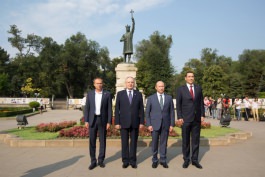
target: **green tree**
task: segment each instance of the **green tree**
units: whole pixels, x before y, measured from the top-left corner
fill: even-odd
[[[21,91],[25,96],[29,96],[33,97],[34,95],[34,93],[38,93],[42,90],[39,88],[34,88],[34,84],[32,82],[32,78],[27,78],[25,82],[25,85],[21,87]]]
[[[102,78],[104,79],[104,89],[108,90],[113,94],[111,95],[115,95],[116,91],[116,86],[115,88],[116,82],[116,73],[115,69],[119,63],[121,63],[125,60],[121,57],[117,58],[113,58],[110,62],[110,65],[108,66],[108,70],[107,70]]]
[[[21,36],[22,32],[21,29],[20,31],[16,25],[10,25],[10,30],[7,32],[12,35],[12,37],[8,37],[8,42],[10,42],[11,46],[15,48],[19,51],[18,55],[21,56],[34,55],[34,51],[35,52],[39,53],[41,49],[40,41],[41,43],[41,37],[34,34],[28,34],[26,38],[25,38]]]
[[[211,66],[207,68],[204,72],[203,82],[202,86],[203,90],[203,94],[206,96],[210,96],[214,98],[218,98],[222,93],[225,93],[227,96],[228,88],[226,84],[225,84],[227,80],[227,76],[223,71],[221,67],[216,65],[211,65]]]
[[[25,40],[21,35],[21,33],[22,31],[18,29],[16,25],[10,25],[10,30],[7,32],[12,35],[12,37],[8,37],[8,42],[10,42],[12,47],[17,48],[19,52],[20,55],[22,55],[23,51],[24,48],[25,50]]]
[[[218,55],[217,56],[217,51],[215,48],[214,50],[210,48],[204,48],[203,50],[202,48],[201,55],[201,62],[205,65],[203,66],[208,67],[214,64],[216,64],[217,59]]]
[[[8,74],[4,73],[0,73],[0,96],[6,96],[10,95],[10,85],[9,78]]]
[[[230,97],[233,98],[240,98],[244,96],[243,88],[242,77],[240,73],[233,73],[233,76],[229,79],[230,81],[230,85],[229,90],[228,92]]]
[[[7,68],[10,61],[9,54],[7,54],[7,50],[6,52],[1,46],[0,49],[0,73],[5,73],[7,72]]]
[[[99,44],[95,41],[89,40],[86,39],[85,35],[80,32],[74,35],[67,39],[63,47],[62,52],[59,59],[60,73],[57,78],[62,81],[65,87],[70,98],[81,97],[87,88],[93,88],[93,82],[92,82],[94,78],[100,75],[100,69],[102,69],[101,63],[99,62],[101,57],[100,52],[101,49]]]
[[[41,41],[42,50],[41,50],[39,55],[40,61],[40,67],[38,70],[39,75],[38,80],[38,85],[42,87],[42,91],[41,94],[46,97],[53,95],[59,95],[61,94],[65,96],[68,93],[64,93],[62,88],[63,82],[63,81],[56,77],[60,74],[60,69],[59,62],[60,54],[62,50],[62,46],[57,44],[52,38],[46,37]]]
[[[239,57],[239,72],[242,74],[243,82],[244,93],[250,97],[254,97],[258,96],[258,93],[265,90],[265,50],[244,50],[242,54]]]
[[[149,38],[149,40],[143,40],[137,44],[136,49],[136,55],[137,61],[136,65],[138,69],[137,76],[137,86],[141,89],[143,89],[145,95],[148,96],[155,92],[155,84],[158,80],[162,80],[166,85],[166,92],[174,93],[173,88],[172,78],[174,73],[174,69],[171,63],[170,56],[169,57],[170,48],[172,44],[172,37],[170,36],[160,35],[159,31],[155,31]]]

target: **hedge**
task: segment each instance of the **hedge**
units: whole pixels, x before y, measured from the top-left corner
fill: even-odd
[[[21,108],[23,109],[19,108],[0,108],[0,113],[0,117],[4,117],[15,116],[21,114],[25,114],[33,112],[33,109],[31,108],[26,107],[28,108]],[[2,112],[1,110],[4,110],[8,112]]]

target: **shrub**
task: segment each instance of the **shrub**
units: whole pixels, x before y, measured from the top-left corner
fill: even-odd
[[[40,103],[36,101],[33,101],[29,103],[29,106],[32,108],[38,108],[40,105]]]
[[[42,123],[36,126],[36,130],[39,132],[56,132],[65,128],[68,128],[73,126],[76,125],[76,121],[63,121],[65,122],[55,123]]]
[[[4,117],[15,116],[20,114],[24,114],[31,113],[32,111],[32,109],[30,108],[2,108],[0,111],[0,117]]]
[[[139,130],[139,136],[146,137],[151,137],[152,136],[151,133],[148,129],[148,127],[144,126],[144,128],[140,129]],[[169,132],[169,136],[172,137],[176,137],[180,135],[173,129],[172,132]]]
[[[209,122],[201,122],[201,128],[204,129],[210,129],[211,127],[211,123]]]
[[[66,130],[60,130],[59,135],[59,137],[76,138],[85,138],[89,137],[89,131],[86,127],[82,126],[76,126]],[[120,137],[120,130],[115,129],[115,126],[111,124],[110,129],[107,130],[107,137],[114,137],[112,138]],[[139,136],[145,137],[149,137],[151,136],[151,132],[146,128],[148,127],[145,127],[139,130]],[[168,136],[174,137],[179,136],[174,130],[168,134],[170,135]]]
[[[59,133],[59,137],[77,138],[87,138],[89,136],[89,132],[87,128],[82,126],[76,126],[74,127],[70,128],[72,129],[65,130],[61,130]]]
[[[107,137],[116,137],[120,136],[120,130],[115,129],[115,126],[113,125],[111,125],[109,129],[107,131]]]
[[[202,123],[201,121],[201,128],[204,129],[210,129],[211,128],[211,124],[212,123],[203,121]],[[176,126],[180,128],[182,127],[182,123],[178,120],[176,122]]]
[[[84,125],[85,123],[85,121],[84,116],[80,118],[80,125]]]

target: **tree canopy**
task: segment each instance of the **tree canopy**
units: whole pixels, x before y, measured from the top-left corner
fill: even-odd
[[[166,86],[166,90],[172,94],[172,80],[174,72],[174,69],[171,63],[169,52],[170,52],[170,48],[172,44],[172,37],[170,36],[160,35],[159,31],[155,31],[149,38],[149,40],[143,40],[137,44],[136,49],[136,55],[137,61],[136,65],[138,69],[137,76],[137,85],[139,89],[143,89],[144,95],[149,96],[155,92],[155,83],[160,80],[164,82]]]
[[[21,30],[15,25],[10,25],[10,29],[6,32],[11,36],[7,38],[11,46],[17,49],[17,55],[11,59],[9,54],[0,45],[0,96],[10,96],[15,97],[24,96],[25,92],[29,96],[37,89],[42,97],[50,97],[53,95],[60,97],[81,98],[86,91],[93,88],[93,79],[100,76],[104,81],[104,88],[115,94],[116,74],[115,67],[123,61],[123,57],[111,58],[107,47],[103,47],[96,41],[89,39],[83,34],[79,32],[69,37],[63,44],[59,44],[50,37],[41,37],[35,34],[28,34],[24,37]],[[204,94],[216,98],[224,94],[230,97],[242,97],[246,95],[250,97],[256,97],[265,94],[265,50],[244,50],[239,56],[239,60],[233,60],[229,57],[218,55],[218,49],[205,48],[201,50],[201,58],[191,58],[178,74],[171,63],[170,49],[173,43],[171,35],[165,36],[156,30],[148,39],[144,39],[137,44],[135,53],[136,65],[138,69],[136,81],[138,89],[142,90],[147,97],[155,92],[155,83],[161,79],[166,85],[166,92],[174,96],[176,87],[185,83],[184,77],[187,70],[193,70],[195,74],[195,79],[196,83],[202,86]],[[30,78],[30,87],[26,81]]]

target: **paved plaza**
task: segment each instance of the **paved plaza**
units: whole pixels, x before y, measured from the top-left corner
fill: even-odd
[[[200,147],[200,163],[204,166],[202,170],[198,169],[191,165],[186,169],[182,168],[183,159],[182,161],[181,147],[168,147],[168,161],[169,169],[164,169],[161,165],[156,169],[152,169],[151,164],[151,147],[138,147],[138,169],[129,168],[123,170],[121,159],[121,149],[116,147],[107,147],[107,152],[105,162],[107,167],[103,168],[98,167],[91,171],[87,169],[90,162],[88,148],[23,148],[11,147],[0,141],[0,177],[40,177],[44,176],[55,177],[82,177],[82,176],[97,177],[167,177],[171,176],[182,177],[265,177],[265,122],[243,121],[232,121],[230,126],[245,131],[249,131],[254,134],[248,140],[225,146],[204,146]],[[40,123],[59,122],[66,120],[74,120],[78,121],[83,113],[78,110],[48,110],[47,112],[28,117],[29,126],[36,125]],[[0,132],[9,129],[17,127],[15,119],[0,119]],[[218,120],[206,119],[206,121],[210,121],[214,125],[218,125]]]

